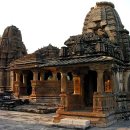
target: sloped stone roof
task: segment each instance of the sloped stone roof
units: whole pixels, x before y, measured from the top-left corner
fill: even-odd
[[[104,63],[102,64],[107,63],[112,62],[110,63],[114,62],[118,63],[122,65],[123,65],[125,64],[121,61],[112,57],[104,56],[99,56],[95,57],[84,57],[76,58],[70,59],[72,58],[68,59],[70,58],[66,59],[63,59],[51,60],[46,63],[44,63],[38,66],[41,67],[48,67],[59,66],[57,67],[62,66],[77,65],[82,65],[80,66],[87,64],[95,63],[99,64],[97,63]]]

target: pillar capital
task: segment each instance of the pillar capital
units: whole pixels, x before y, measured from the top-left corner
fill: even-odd
[[[104,73],[104,69],[96,69],[96,72],[99,73]]]
[[[63,78],[67,77],[67,72],[65,71],[61,71],[63,72],[59,72],[61,73],[61,77],[65,77]]]

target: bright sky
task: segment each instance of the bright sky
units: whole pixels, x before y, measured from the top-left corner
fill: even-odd
[[[82,29],[84,21],[86,15],[89,11],[91,7],[95,6],[96,2],[102,1],[100,0],[0,0],[0,35],[2,35],[4,30],[7,26],[14,25],[20,29],[22,34],[23,41],[28,51],[28,53],[32,53],[33,52],[39,48],[46,46],[51,43],[51,44],[60,48],[69,37],[70,36],[80,34],[82,33]],[[122,21],[122,22],[126,29],[130,31],[130,17],[129,19],[130,13],[130,0],[107,0],[112,2],[115,4],[115,8],[117,11]]]

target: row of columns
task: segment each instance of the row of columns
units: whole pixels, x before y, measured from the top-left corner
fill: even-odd
[[[103,106],[102,106],[105,98],[104,96],[106,96],[105,93],[104,78],[104,70],[98,69],[97,71],[96,69],[97,75],[97,90],[96,94],[97,92],[96,98],[99,98],[98,102],[100,103],[98,104],[100,108],[105,107]],[[67,107],[67,103],[66,99],[67,95],[67,76],[66,72],[62,72],[61,75],[61,96],[60,94],[61,98],[61,105],[65,108]],[[83,81],[82,83],[83,78],[83,74],[79,76],[80,75],[77,75],[73,74],[73,81],[74,93],[72,94],[82,95],[82,91],[83,93],[82,89],[83,85],[82,87],[83,83],[82,85]],[[111,76],[110,78],[111,82],[110,80],[112,86],[111,87],[115,86],[114,85],[114,81],[112,81],[116,78],[111,75],[109,76]],[[97,100],[98,99],[94,100],[97,101]],[[98,103],[93,103],[96,104]],[[113,89],[112,91],[114,91]]]
[[[22,73],[23,77],[23,82],[27,82],[26,81],[27,74],[26,73],[16,72],[15,71],[16,76],[16,80],[14,81],[20,81],[20,76]],[[33,79],[34,81],[39,80],[38,78],[39,76],[39,72],[37,71],[32,71],[33,75]],[[57,76],[57,73],[53,73],[53,78],[52,76],[51,80],[56,80]],[[40,73],[40,77],[40,81],[43,81],[44,80],[43,73]]]
[[[61,72],[61,95],[60,93],[61,100],[61,104],[65,109],[67,106],[67,99],[66,101],[67,95],[67,86],[68,88],[67,83],[67,73],[65,72]],[[82,95],[83,90],[82,92],[83,87],[82,89],[83,85],[82,87],[83,83],[83,75],[84,74],[78,75],[74,73],[73,74],[73,84],[74,90],[73,94],[76,95]],[[98,93],[102,93],[104,92],[103,77],[103,72],[105,71],[101,70],[97,70],[97,91]]]
[[[14,79],[13,77],[15,84],[13,85],[15,90],[15,94],[18,98],[20,94],[20,88],[22,84],[23,87],[23,83],[25,87],[27,84],[27,73],[21,73],[20,71],[16,71],[15,73],[14,71],[14,77],[13,75]],[[36,80],[38,80],[38,72],[37,71],[33,71],[33,78],[34,82]],[[20,77],[22,74],[22,82],[20,78]],[[15,85],[15,86],[14,87],[14,85]]]
[[[105,72],[102,70],[96,70],[97,74],[97,92],[102,92],[100,93],[104,92],[103,73]],[[65,72],[61,72],[61,93],[66,92],[67,88],[66,90],[67,84],[67,73]],[[73,73],[73,78],[74,86],[75,90],[74,88],[74,93],[76,93],[76,87],[77,89],[76,84],[77,86],[80,85],[80,77],[78,75],[74,74]],[[38,71],[33,71],[33,81],[37,81],[38,79]],[[19,82],[20,82],[20,74],[22,73],[18,72],[15,72],[16,76],[16,81]],[[27,81],[27,74],[23,74],[23,83],[26,83]],[[53,76],[51,80],[56,80],[56,75],[57,77],[56,73],[53,73]],[[41,81],[45,80],[43,79],[43,75],[41,72],[40,77],[40,81]],[[115,80],[114,82],[116,82]],[[114,76],[113,77],[114,79]]]
[[[14,83],[15,80],[15,86],[13,85],[14,86],[16,95],[19,95],[20,88],[20,84],[24,84],[26,87],[27,83],[27,73],[23,73],[19,71],[13,72],[14,74],[13,73],[13,78],[12,78]],[[35,94],[35,90],[37,89],[35,89],[40,82],[43,81],[44,81],[43,70],[40,74],[39,71],[35,70],[32,71],[33,75],[33,79],[31,80],[32,88],[32,96],[36,96]],[[55,70],[53,73],[53,75],[50,80],[49,78],[48,80],[56,81],[57,79],[57,73]],[[22,81],[20,81],[20,77],[21,73],[23,77],[22,76]],[[63,77],[62,79],[64,79]]]

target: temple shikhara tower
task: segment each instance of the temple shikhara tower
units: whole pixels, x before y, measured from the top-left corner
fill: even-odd
[[[22,41],[21,32],[15,26],[11,26],[6,28],[3,35],[0,39],[0,87],[1,91],[8,90],[12,90],[17,98],[21,98],[28,97],[31,102],[54,103],[59,105],[59,107],[54,118],[54,122],[60,122],[63,118],[68,117],[86,119],[90,120],[92,125],[100,126],[105,127],[112,124],[116,121],[123,116],[127,115],[130,111],[130,40],[129,31],[125,29],[117,12],[113,4],[109,2],[100,2],[95,4],[97,5],[91,8],[85,18],[83,27],[82,34],[71,36],[64,42],[65,46],[60,49],[51,45],[51,44],[47,46],[37,50],[31,54],[27,54],[26,49]]]
[[[10,83],[12,82],[10,78],[11,74],[10,70],[9,69],[9,64],[13,61],[27,54],[27,52],[25,46],[22,41],[22,38],[20,30],[16,27],[14,26],[10,26],[5,29],[3,34],[1,38],[0,36],[0,89],[1,91],[5,90],[9,90],[11,86],[10,86],[11,84]]]

